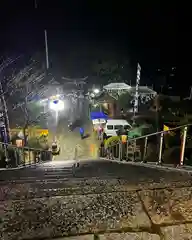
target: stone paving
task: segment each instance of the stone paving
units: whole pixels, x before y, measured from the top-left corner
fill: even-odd
[[[110,192],[101,194],[59,196],[44,198],[35,198],[23,200],[12,200],[0,202],[0,214],[1,218],[0,227],[2,231],[1,239],[5,240],[24,239],[49,239],[63,236],[62,240],[67,239],[115,239],[167,239],[179,240],[192,238],[191,207],[191,198],[189,197],[183,203],[183,199],[177,199],[177,203],[172,210],[167,202],[162,205],[162,200],[157,200],[154,196],[158,196],[158,190],[151,192],[152,201],[151,205],[145,199],[141,199],[145,196],[145,191]],[[171,189],[164,192],[172,191],[176,196],[180,190],[186,192],[186,189]],[[169,206],[165,207],[166,203]]]
[[[78,169],[74,176],[64,180],[55,179],[55,181],[48,179],[44,181],[36,181],[44,179],[43,170],[33,169],[33,171],[29,169],[26,175],[22,175],[23,177],[31,176],[35,171],[39,171],[35,179],[29,183],[13,183],[1,182],[0,215],[0,239],[5,240],[53,239],[64,240],[90,240],[88,239],[109,240],[127,239],[134,240],[186,240],[192,239],[192,176],[175,172],[160,170],[155,170],[147,169],[140,166],[121,165],[116,163],[97,162],[89,163],[85,162],[83,166]],[[60,168],[56,173],[65,175]],[[121,173],[122,178],[113,177]],[[51,168],[46,170],[52,175]],[[17,177],[21,176],[22,171],[20,170]],[[102,167],[102,172],[97,170]],[[130,173],[125,175],[124,171]],[[92,173],[95,168],[95,175]]]

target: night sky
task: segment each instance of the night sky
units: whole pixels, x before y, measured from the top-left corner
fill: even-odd
[[[91,66],[93,62],[108,59],[119,62],[127,61],[131,72],[126,78],[135,82],[136,63],[140,62],[142,69],[142,76],[141,80],[142,84],[161,84],[157,77],[157,69],[161,69],[168,74],[173,65],[177,69],[175,78],[169,80],[178,90],[182,80],[184,90],[190,86],[190,72],[187,70],[191,68],[190,51],[191,53],[190,20],[190,12],[186,11],[191,7],[170,3],[164,4],[153,1],[149,4],[145,1],[84,1],[72,0],[68,1],[56,0],[52,1],[36,0],[38,6],[35,10],[35,1],[29,0],[24,1],[2,0],[0,10],[1,31],[0,48],[1,55],[5,54],[10,55],[26,54],[31,54],[44,51],[44,34],[43,29],[47,28],[51,67],[53,71],[62,76],[80,77],[88,75],[91,76]]]

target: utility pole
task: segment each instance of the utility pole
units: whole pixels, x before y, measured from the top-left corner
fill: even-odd
[[[190,91],[189,100],[192,100],[192,87],[190,87]]]
[[[47,31],[48,30],[44,29],[44,33],[45,45],[45,49],[46,63],[46,67],[48,71],[49,68],[49,60],[48,45]],[[35,9],[39,9],[38,8],[37,0],[34,0],[34,5]]]
[[[34,0],[35,9],[37,9],[37,0]]]
[[[46,63],[47,71],[49,68],[49,60],[48,51],[48,47],[47,34],[47,30],[44,30],[45,36],[45,47],[46,59]]]

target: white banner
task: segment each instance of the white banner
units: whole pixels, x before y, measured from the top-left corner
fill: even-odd
[[[141,67],[139,63],[138,62],[137,70],[136,85],[135,99],[134,106],[134,115],[138,112],[138,108],[139,102],[138,103],[139,93],[140,78],[141,72]]]

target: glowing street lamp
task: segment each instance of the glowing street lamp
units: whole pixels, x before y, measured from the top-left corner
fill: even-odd
[[[92,91],[96,94],[97,94],[101,91],[99,89],[95,89]]]
[[[55,101],[51,101],[49,104],[49,108],[52,110],[56,111],[56,112],[64,110],[64,102],[61,100],[53,100]]]
[[[65,110],[64,109],[64,102],[61,100],[57,100],[59,99],[51,101],[50,101],[49,105],[49,109],[54,111],[55,113],[55,119],[57,125],[58,122],[58,115],[59,111]]]

